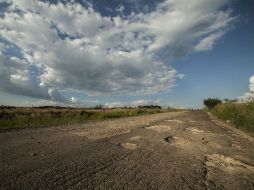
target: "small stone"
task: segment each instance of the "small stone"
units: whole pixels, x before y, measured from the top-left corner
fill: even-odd
[[[38,156],[38,154],[36,153],[31,153],[30,156]]]

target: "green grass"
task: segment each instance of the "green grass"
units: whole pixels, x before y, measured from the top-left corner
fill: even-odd
[[[67,109],[59,110],[49,109],[45,110],[33,108],[26,108],[20,109],[14,109],[0,110],[0,131],[3,131],[11,129],[32,128],[61,125],[82,123],[93,120],[100,120],[114,118],[129,117],[150,114],[161,113],[171,111],[174,109],[137,109],[139,108],[133,109],[102,109],[98,110],[86,109]]]
[[[218,105],[214,108],[210,110],[209,111],[213,114],[219,118],[224,120],[228,120],[238,128],[240,128],[245,129],[250,131],[254,131],[254,102],[251,102],[247,103],[223,103]]]

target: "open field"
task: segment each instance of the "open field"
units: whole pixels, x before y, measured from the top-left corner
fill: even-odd
[[[219,118],[229,122],[233,124],[235,126],[240,129],[248,130],[254,132],[254,102],[244,103],[240,103],[229,102],[225,103],[219,104],[209,111],[213,114]]]
[[[0,112],[0,131],[9,129],[18,128],[32,128],[49,126],[65,124],[69,124],[82,123],[91,120],[100,120],[104,119],[125,117],[142,115],[149,114],[161,113],[171,111],[175,111],[175,109],[164,109],[132,108],[127,108],[101,109],[103,108],[97,109],[89,109],[73,108],[51,107],[44,107],[32,108],[26,107],[22,108],[14,107],[1,107]]]
[[[179,112],[170,112],[97,121],[90,121],[83,124],[67,125],[32,129],[12,130],[0,133],[0,152],[1,156],[0,179],[0,189],[122,189],[179,189],[242,190],[254,190],[254,142],[253,138],[221,121],[203,111],[181,111]]]

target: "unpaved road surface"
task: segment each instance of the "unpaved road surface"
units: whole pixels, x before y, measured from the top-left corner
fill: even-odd
[[[0,169],[0,189],[121,189],[226,189],[233,190],[237,189],[254,190],[254,142],[253,138],[215,119],[211,116],[201,111],[187,111],[182,112],[158,114],[86,123],[81,125],[18,130],[0,133],[0,151],[1,156]]]

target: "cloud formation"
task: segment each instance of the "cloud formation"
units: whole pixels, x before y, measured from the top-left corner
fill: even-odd
[[[250,92],[253,92],[254,94],[254,74],[251,78],[250,76],[249,82],[249,86]]]
[[[109,108],[120,107],[125,107],[123,106],[132,107],[142,106],[155,105],[161,105],[161,100],[157,99],[159,100],[139,100],[131,101],[127,101],[109,102],[104,105]],[[165,107],[165,104],[164,105]]]
[[[254,75],[250,77],[249,82],[249,92],[244,93],[244,95],[239,98],[240,101],[245,102],[254,101]]]
[[[74,1],[53,4],[46,1],[28,0],[9,0],[10,4],[0,21],[0,60],[1,90],[16,94],[24,95],[36,98],[64,102],[76,102],[76,99],[67,100],[60,94],[59,90],[81,90],[90,95],[111,94],[115,95],[126,94],[150,94],[169,90],[174,86],[175,80],[181,76],[169,64],[176,59],[183,57],[195,51],[204,51],[212,49],[216,41],[224,35],[235,18],[231,16],[231,11],[220,9],[228,4],[230,0],[194,0],[190,2],[186,0],[167,0],[158,4],[154,11],[146,13],[142,12],[134,13],[124,16],[103,16],[91,6],[85,7]],[[117,11],[121,13],[124,9],[122,4]]]

